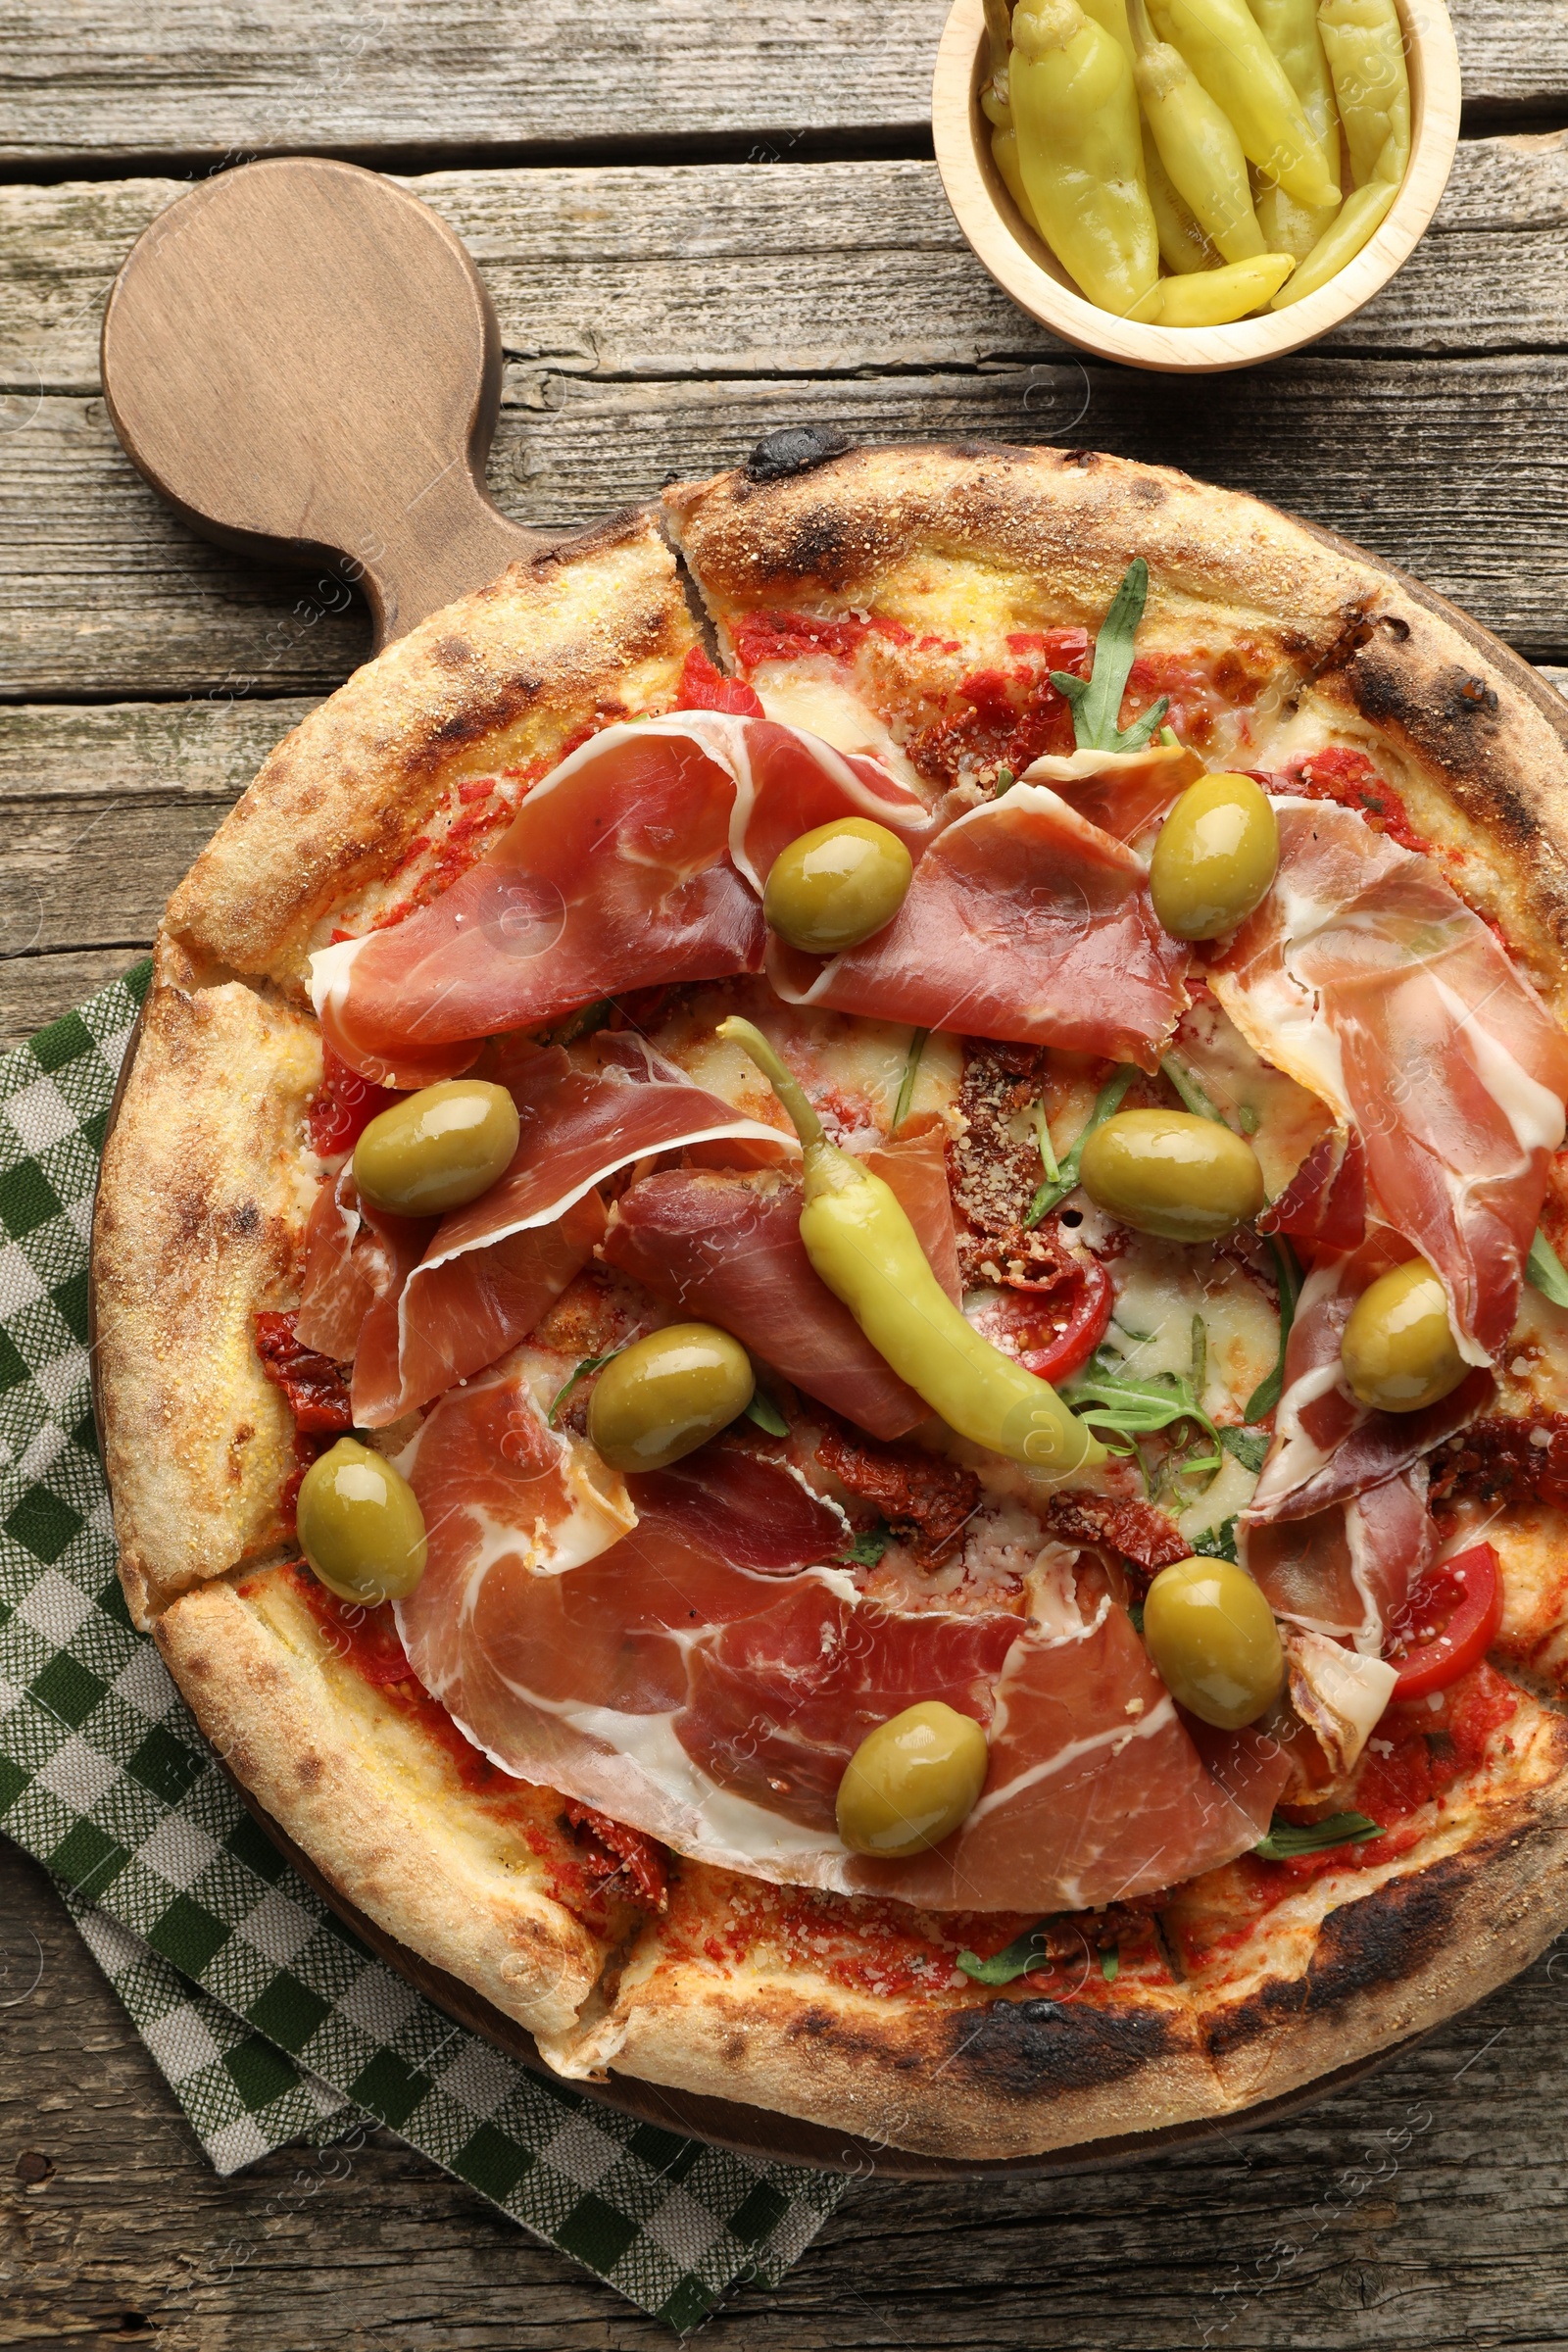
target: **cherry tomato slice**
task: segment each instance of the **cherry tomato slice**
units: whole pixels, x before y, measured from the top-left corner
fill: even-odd
[[[1446,1688],[1483,1657],[1494,1638],[1501,1618],[1503,1599],[1496,1553],[1489,1544],[1479,1544],[1441,1562],[1419,1580],[1394,1623],[1384,1651],[1388,1662],[1398,1667],[1398,1679],[1391,1695],[1391,1703],[1419,1698]]]
[[[1097,1260],[1073,1260],[1069,1278],[1056,1277],[1042,1285],[1008,1287],[972,1318],[984,1335],[1039,1377],[1054,1382],[1068,1378],[1091,1358],[1107,1329],[1115,1298],[1109,1276]]]

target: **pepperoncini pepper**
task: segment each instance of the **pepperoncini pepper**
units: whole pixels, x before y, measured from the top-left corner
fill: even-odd
[[[1175,274],[1189,274],[1214,267],[1218,258],[1204,233],[1169,178],[1146,120],[1143,129],[1146,183],[1155,220],[1161,258],[1168,270]]]
[[[1021,218],[1036,234],[1040,234],[1040,225],[1024,185],[1018,160],[1017,136],[1011,114],[1008,74],[1004,67],[993,76],[981,93],[981,109],[992,128],[990,144],[999,172]]]
[[[1266,306],[1275,307],[1271,300],[1296,267],[1288,255],[1264,254],[1194,274],[1168,277],[1160,282],[1157,308],[1144,314],[1152,322],[1178,327],[1202,327],[1232,323]]]
[[[768,1079],[795,1126],[804,1150],[804,1200],[799,1231],[812,1265],[895,1372],[960,1436],[1059,1480],[1105,1459],[1104,1448],[1049,1386],[976,1333],[937,1282],[906,1213],[888,1185],[828,1140],[804,1091],[774,1050],[751,1023],[733,1016],[719,1024],[717,1034],[738,1044]]]
[[[1154,218],[1144,183],[1138,104],[1129,61],[1118,40],[1073,0],[1018,0],[1013,13],[1008,90],[1021,177],[1042,233],[1087,299],[1126,317],[1150,297],[1158,279],[1158,246]]]
[[[1377,178],[1397,186],[1403,177],[1410,151],[1410,102],[1402,30],[1394,0],[1319,0],[1318,21],[1345,133],[1352,183],[1357,190]]]
[[[1288,255],[1298,263],[1303,262],[1339,217],[1340,203],[1322,207],[1301,206],[1275,182],[1264,182],[1254,195],[1254,209],[1268,250]]]
[[[1329,281],[1367,243],[1392,207],[1398,190],[1396,184],[1379,178],[1354,191],[1345,201],[1326,232],[1303,260],[1295,274],[1271,302],[1270,308],[1277,311],[1314,292]]]
[[[1243,0],[1154,0],[1152,12],[1157,31],[1178,49],[1209,95],[1232,122],[1248,159],[1305,205],[1325,206],[1339,197],[1339,187],[1331,180],[1301,103]]]
[[[1338,193],[1340,178],[1340,129],[1331,76],[1318,24],[1317,0],[1250,0],[1250,11],[1299,102],[1318,146],[1326,171]]]
[[[1154,40],[1144,0],[1132,0],[1132,28],[1135,47],[1135,83],[1148,126],[1171,183],[1202,230],[1227,262],[1247,261],[1267,251],[1254,212],[1246,155],[1234,127],[1174,46]]]

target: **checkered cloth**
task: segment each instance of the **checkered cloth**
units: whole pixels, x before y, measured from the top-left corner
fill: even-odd
[[[217,2167],[226,2173],[301,2135],[322,2142],[368,2119],[384,2124],[639,2305],[681,2330],[701,2323],[727,2288],[745,2278],[775,2284],[836,2205],[845,2184],[833,2176],[749,2161],[617,2115],[554,2079],[537,2077],[453,2022],[368,1952],[281,1859],[221,1774],[151,1643],[131,1628],[116,1574],[110,1506],[90,1410],[87,1344],[88,1250],[92,1198],[114,1085],[152,969],[146,963],[0,1059],[0,1827],[45,1865]]]

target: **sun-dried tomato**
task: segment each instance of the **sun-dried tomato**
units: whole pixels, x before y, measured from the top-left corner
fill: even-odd
[[[1440,1446],[1432,1457],[1431,1498],[1436,1506],[1470,1499],[1488,1503],[1535,1501],[1557,1506],[1568,1504],[1568,1414],[1555,1413],[1525,1420],[1500,1415],[1484,1417]]]
[[[665,1849],[645,1834],[616,1822],[596,1809],[569,1798],[564,1801],[564,1819],[573,1830],[593,1876],[604,1878],[623,1877],[630,1885],[639,1902],[662,1912],[667,1904],[667,1867]]]
[[[1135,1500],[1118,1501],[1111,1497],[1083,1493],[1058,1493],[1051,1497],[1046,1522],[1050,1534],[1065,1544],[1104,1546],[1149,1575],[1191,1554],[1191,1545],[1169,1518],[1153,1506]]]
[[[349,1393],[349,1367],[302,1345],[295,1335],[296,1314],[265,1311],[255,1315],[255,1347],[267,1377],[283,1392],[301,1433],[343,1433],[353,1426]]]
[[[829,1426],[817,1446],[817,1460],[852,1493],[875,1507],[897,1541],[907,1547],[917,1566],[937,1566],[952,1552],[980,1500],[980,1485],[975,1473],[911,1445],[876,1441],[841,1423]]]

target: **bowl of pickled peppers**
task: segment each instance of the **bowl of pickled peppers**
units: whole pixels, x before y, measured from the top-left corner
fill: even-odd
[[[1409,255],[1437,208],[1458,139],[1459,76],[1452,30],[1439,0],[956,0],[942,42],[934,95],[937,160],[958,222],[990,272],[1036,318],[1078,346],[1152,368],[1212,370],[1275,356],[1321,335],[1371,298]]]

